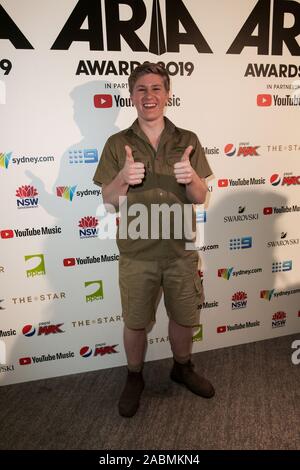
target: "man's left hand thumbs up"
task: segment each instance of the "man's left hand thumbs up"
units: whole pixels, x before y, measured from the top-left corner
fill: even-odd
[[[191,183],[193,177],[194,171],[190,163],[190,155],[193,149],[193,146],[189,145],[185,150],[182,156],[180,161],[174,164],[174,171],[175,177],[177,182],[183,184],[187,184]]]

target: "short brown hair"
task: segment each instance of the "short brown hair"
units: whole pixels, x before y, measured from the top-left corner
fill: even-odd
[[[168,73],[164,67],[161,64],[157,63],[144,62],[144,63],[137,66],[132,72],[128,79],[129,89],[130,94],[132,94],[134,86],[137,80],[142,76],[146,74],[155,74],[160,75],[163,79],[164,85],[167,92],[169,92],[170,88],[170,78]]]

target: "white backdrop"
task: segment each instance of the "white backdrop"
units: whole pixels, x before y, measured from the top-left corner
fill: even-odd
[[[203,278],[206,299],[201,314],[201,323],[195,326],[194,352],[271,338],[300,331],[299,232],[300,141],[299,137],[300,69],[300,5],[298,1],[230,0],[140,0],[132,1],[22,0],[0,0],[0,186],[1,190],[0,249],[0,331],[1,349],[0,384],[7,384],[123,365],[126,361],[122,341],[122,326],[117,274],[118,251],[114,240],[98,240],[99,218],[96,210],[102,201],[100,189],[91,182],[107,136],[130,125],[135,118],[135,110],[130,106],[127,82],[130,67],[145,61],[163,61],[172,75],[172,104],[165,113],[177,126],[192,129],[198,135],[214,173],[209,182],[210,192],[205,205],[197,208],[199,229],[204,229],[204,245],[198,247],[203,262],[198,272]],[[161,301],[157,314],[157,321],[149,333],[147,361],[170,356],[166,314]]]

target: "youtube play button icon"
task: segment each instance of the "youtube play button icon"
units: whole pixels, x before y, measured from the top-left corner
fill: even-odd
[[[8,229],[6,230],[1,230],[0,234],[2,239],[14,238],[14,234],[13,230]]]
[[[97,94],[99,95],[94,95],[94,104],[95,108],[111,108],[112,106],[112,95],[108,94]]]
[[[65,267],[74,266],[76,263],[75,258],[67,258],[63,260],[63,264]]]
[[[258,94],[257,97],[257,105],[263,107],[268,107],[272,105],[272,95],[268,94]]]

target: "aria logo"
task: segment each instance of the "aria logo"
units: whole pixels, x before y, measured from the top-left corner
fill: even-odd
[[[21,209],[24,208],[34,208],[38,207],[38,197],[37,199],[38,194],[37,190],[33,186],[27,185],[26,185],[19,187],[16,191],[17,203],[17,207]]]
[[[97,287],[95,291],[90,294],[86,295],[86,302],[91,302],[101,300],[103,299],[103,285],[102,280],[97,280],[93,281],[88,281],[84,283],[84,286],[87,287],[95,284]]]
[[[94,238],[98,236],[98,231],[97,227],[99,223],[98,219],[93,216],[85,216],[80,219],[78,226],[80,227],[79,232],[80,239],[81,238]]]
[[[43,254],[36,254],[32,255],[27,255],[24,257],[26,263],[32,266],[32,265],[34,266],[26,270],[27,277],[32,277],[36,276],[45,275],[46,274],[44,256]],[[29,261],[32,260],[34,261]]]
[[[13,152],[5,153],[1,153],[0,151],[0,168],[7,169],[9,165],[11,159],[12,153]]]
[[[72,187],[70,186],[61,186],[56,188],[56,193],[57,197],[60,197],[72,202],[76,189],[77,185]]]
[[[111,345],[106,345],[106,343],[101,343],[103,344],[96,344],[94,350],[90,347],[88,346],[84,346],[80,349],[80,353],[81,357],[86,358],[93,356],[93,357],[97,356],[101,356],[101,357],[108,354],[115,354],[119,352],[115,349],[118,345],[119,344]]]

